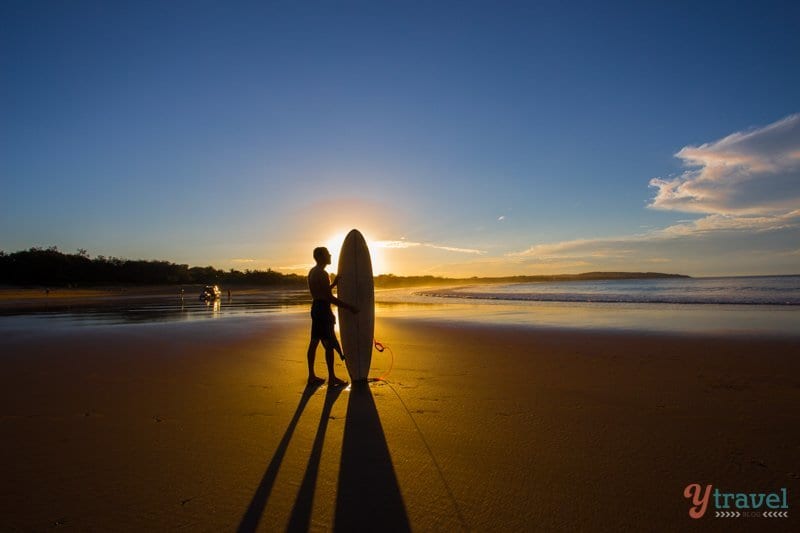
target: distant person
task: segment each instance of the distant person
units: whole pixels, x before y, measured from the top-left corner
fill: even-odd
[[[333,351],[337,352],[343,360],[345,358],[334,330],[336,319],[331,309],[331,303],[357,313],[357,308],[333,296],[332,290],[338,282],[337,277],[332,284],[325,267],[331,263],[331,256],[326,247],[314,248],[313,255],[317,265],[308,272],[308,285],[313,300],[311,311],[312,322],[310,343],[308,350],[308,386],[316,386],[322,384],[324,379],[317,377],[314,372],[314,364],[317,346],[321,340],[325,350],[325,358],[328,370],[330,386],[338,388],[348,383],[335,377]]]

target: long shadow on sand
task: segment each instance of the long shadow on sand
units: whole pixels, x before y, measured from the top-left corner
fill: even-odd
[[[371,391],[367,384],[355,384],[350,391],[343,438],[334,525],[334,529],[340,531],[360,531],[374,529],[385,531],[410,531],[409,521],[392,463],[387,443]],[[310,456],[289,520],[286,531],[308,531],[311,521],[313,502],[326,432],[332,408],[342,390],[328,388]],[[305,389],[295,412],[237,529],[240,533],[256,531],[275,483],[278,471],[298,422],[309,400],[317,388]]]
[[[305,473],[294,505],[292,509],[287,531],[308,531],[310,526],[313,501],[322,453],[325,434],[333,405],[341,392],[342,388],[328,388],[317,431]]]
[[[392,463],[385,436],[370,388],[367,384],[354,384],[350,393],[343,439],[334,526],[336,531],[362,531],[371,529],[385,531],[410,531],[409,520]]]
[[[307,387],[304,391],[294,414],[277,448],[247,509],[240,522],[237,531],[241,533],[256,531],[275,482],[280,466],[287,450],[290,441],[299,420],[309,400],[320,386]]]

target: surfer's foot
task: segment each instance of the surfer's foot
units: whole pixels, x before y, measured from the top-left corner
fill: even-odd
[[[348,383],[348,382],[335,377],[334,378],[330,380],[329,385],[331,387],[336,387],[334,388],[343,387],[349,384]]]
[[[321,386],[325,381],[324,379],[316,376],[313,376],[308,379],[307,383],[307,387],[311,388]]]

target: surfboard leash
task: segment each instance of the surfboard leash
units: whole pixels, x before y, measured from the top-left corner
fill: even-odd
[[[380,342],[376,339],[373,339],[374,346],[377,351],[381,353],[388,349],[391,356],[389,369],[379,377],[370,379],[369,381],[379,381],[385,383],[392,391],[398,399],[412,422],[419,436],[429,455],[451,501],[459,522],[465,531],[470,530],[453,493],[435,456],[422,431],[410,410],[400,395],[391,382],[386,379],[393,367],[394,361],[394,354],[390,347]]]
[[[389,368],[382,375],[375,379],[378,381],[384,381],[391,371],[393,367],[394,361],[394,354],[391,348],[376,339],[373,339],[373,343],[375,348],[378,352],[382,353],[387,350],[391,356]]]

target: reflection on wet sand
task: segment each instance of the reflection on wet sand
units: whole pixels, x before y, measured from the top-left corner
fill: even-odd
[[[288,290],[284,291],[272,290],[240,294],[235,298],[206,300],[170,295],[159,295],[144,297],[124,297],[87,301],[63,301],[24,306],[0,308],[0,317],[14,318],[20,324],[30,320],[35,324],[46,318],[49,323],[60,322],[66,325],[82,325],[87,326],[138,323],[150,323],[203,320],[237,316],[249,316],[267,313],[301,311],[310,303],[307,291]]]

